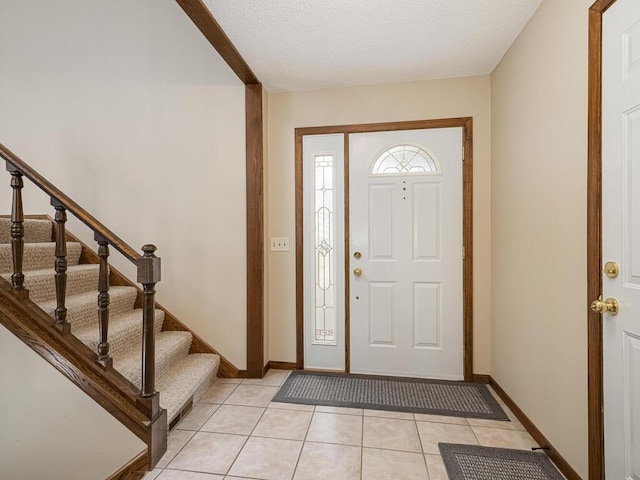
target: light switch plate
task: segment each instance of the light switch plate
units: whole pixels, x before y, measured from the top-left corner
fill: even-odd
[[[271,251],[289,251],[289,238],[287,237],[272,237],[271,240]]]

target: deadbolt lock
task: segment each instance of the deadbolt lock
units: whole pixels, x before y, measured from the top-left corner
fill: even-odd
[[[602,314],[607,313],[611,314],[613,316],[617,315],[619,311],[619,304],[615,298],[608,298],[603,301],[601,296],[591,304],[591,309],[595,312]]]
[[[361,252],[357,251],[353,254],[353,255],[355,259],[360,259],[362,255]]]
[[[617,263],[613,261],[610,261],[605,264],[603,271],[608,278],[616,278],[619,274],[619,267]]]

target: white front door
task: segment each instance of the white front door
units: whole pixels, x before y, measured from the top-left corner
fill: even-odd
[[[348,256],[350,267],[350,363],[352,372],[462,380],[463,375],[463,128],[448,128],[349,134],[349,199],[350,249]]]
[[[612,480],[640,480],[640,2],[636,0],[619,0],[603,15],[603,99],[602,202],[603,262],[616,262],[619,266],[619,274],[613,278],[603,274],[603,298],[615,298],[619,303],[619,314],[603,313],[605,449],[606,478]]]

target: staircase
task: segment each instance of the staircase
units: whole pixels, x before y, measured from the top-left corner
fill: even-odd
[[[155,284],[160,281],[160,258],[156,257],[154,245],[143,245],[141,255],[0,143],[0,158],[4,159],[11,177],[12,202],[10,215],[0,215],[0,322],[107,410],[147,444],[147,453],[136,460],[136,472],[152,469],[167,449],[167,430],[188,414],[192,406],[216,379],[222,358],[213,349],[155,301]],[[55,210],[55,220],[45,216],[24,218],[22,196],[23,178],[27,178],[48,195]],[[73,214],[93,231],[98,246],[97,253],[66,231],[67,212]],[[142,284],[142,289],[109,265],[110,246],[137,266],[137,282]],[[238,371],[222,357],[224,376],[237,376]]]
[[[165,312],[156,308],[154,325],[156,390],[160,393],[160,407],[167,410],[168,424],[172,422],[190,400],[196,401],[215,379],[220,362],[219,356],[214,354],[189,354],[193,335],[187,331],[162,331]],[[141,363],[142,309],[134,307],[138,293],[137,288],[129,286],[115,286],[110,288],[109,352],[113,360],[113,367],[135,386],[141,388]],[[67,242],[67,318],[72,334],[93,351],[97,351],[99,342],[98,312],[97,308],[99,265],[81,262],[83,247],[79,242]],[[25,242],[23,266],[25,288],[29,289],[29,298],[53,318],[57,306],[54,269],[55,255],[55,244],[53,240],[53,223],[48,220],[25,219],[24,224],[24,238]],[[10,228],[12,223],[6,218],[0,218],[0,276],[10,283],[13,270]]]

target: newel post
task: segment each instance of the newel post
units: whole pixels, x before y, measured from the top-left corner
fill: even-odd
[[[11,187],[13,191],[12,199],[11,222],[11,239],[13,261],[12,288],[17,295],[21,298],[28,298],[28,292],[24,287],[23,261],[24,249],[24,217],[22,195],[23,183],[22,174],[11,163],[7,162],[6,166],[7,170],[11,175]]]
[[[143,285],[143,326],[142,359],[142,383],[139,403],[143,405],[148,418],[153,419],[159,412],[159,395],[155,389],[155,337],[154,333],[155,313],[155,284],[161,280],[161,259],[156,257],[154,253],[157,249],[154,245],[147,244],[142,247],[144,254],[137,262],[137,281]]]

